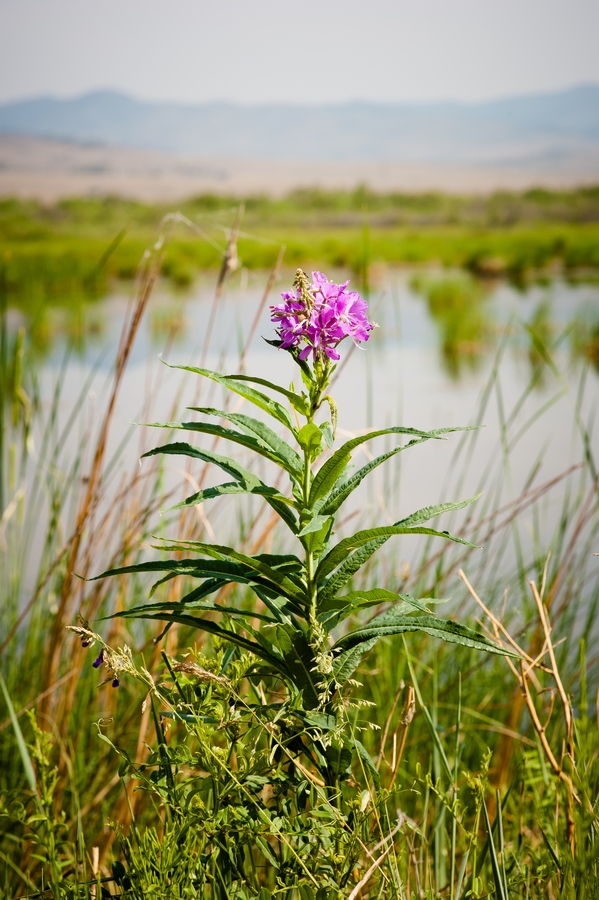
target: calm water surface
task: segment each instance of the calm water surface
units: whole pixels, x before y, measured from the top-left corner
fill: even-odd
[[[355,513],[366,523],[392,523],[415,509],[447,499],[458,499],[486,490],[487,511],[520,496],[523,491],[552,480],[585,457],[583,433],[586,428],[586,452],[599,457],[599,441],[592,428],[599,403],[599,373],[573,350],[570,334],[575,317],[599,311],[599,287],[568,284],[559,280],[521,292],[503,283],[491,288],[480,302],[481,335],[455,348],[447,347],[447,324],[431,315],[425,298],[415,292],[406,273],[387,273],[371,297],[371,314],[379,326],[364,349],[352,350],[348,343],[332,389],[338,404],[341,437],[369,428],[400,424],[426,430],[455,425],[484,425],[458,454],[459,434],[444,442],[435,441],[401,454],[390,473],[380,469],[360,497]],[[159,355],[174,364],[199,365],[215,285],[203,281],[183,296],[160,286],[152,299],[138,335],[120,394],[110,436],[110,450],[114,452],[130,429],[131,435],[117,465],[123,472],[135,464],[141,451],[156,444],[157,431],[132,428],[131,423],[185,418],[184,407],[197,401],[197,378],[164,366]],[[129,298],[116,292],[102,301],[84,308],[77,316],[55,313],[48,316],[45,352],[40,358],[39,375],[43,399],[48,406],[63,365],[66,378],[60,407],[64,421],[80,396],[88,423],[99,421],[110,383],[111,371]],[[207,366],[234,373],[264,290],[265,277],[253,273],[243,283],[232,281],[219,303]],[[297,377],[292,360],[260,339],[275,336],[266,309],[246,356],[245,371],[286,384]],[[562,508],[563,490],[559,485],[522,517],[521,525],[525,541],[536,531],[549,542]],[[199,405],[222,406],[222,394],[204,383]],[[383,439],[355,459],[358,464],[386,447]],[[548,348],[544,352],[525,326],[532,322]],[[274,303],[287,282],[281,280],[269,300]],[[176,479],[183,463],[168,461]],[[411,550],[402,543],[401,554],[410,560]]]

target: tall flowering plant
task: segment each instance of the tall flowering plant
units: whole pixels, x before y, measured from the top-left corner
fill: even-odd
[[[159,600],[123,611],[117,615],[191,627],[214,636],[220,644],[251,660],[246,677],[285,689],[296,716],[320,730],[310,760],[325,785],[337,784],[351,771],[351,755],[356,752],[375,770],[361,742],[340,731],[343,692],[364,655],[382,637],[420,631],[445,640],[494,653],[506,652],[486,637],[454,621],[436,617],[425,599],[375,586],[366,588],[351,585],[355,575],[390,538],[400,535],[428,535],[467,544],[462,538],[429,526],[429,521],[440,514],[466,506],[470,500],[425,507],[389,525],[365,528],[348,537],[338,538],[335,528],[336,515],[362,481],[380,465],[404,450],[460,429],[421,430],[400,426],[382,428],[335,445],[337,411],[332,397],[326,393],[344,341],[349,338],[357,345],[367,342],[375,325],[368,319],[367,302],[345,284],[337,285],[316,271],[311,280],[298,269],[293,291],[282,293],[282,302],[270,309],[278,337],[269,343],[294,356],[304,389],[286,388],[261,377],[242,374],[224,375],[204,368],[178,367],[214,381],[256,407],[262,418],[215,408],[193,408],[201,419],[158,426],[193,435],[209,435],[265,459],[285,476],[286,488],[269,484],[236,459],[179,439],[150,451],[146,455],[180,455],[215,466],[229,477],[225,482],[196,492],[173,509],[196,506],[227,495],[253,494],[268,504],[294,539],[297,552],[249,554],[231,546],[204,541],[161,541],[158,548],[177,555],[109,571],[105,575],[147,572],[161,574],[152,591],[165,581],[181,576],[193,585],[179,601]],[[397,444],[351,472],[352,454],[363,444],[391,435]],[[224,589],[238,584],[252,593],[258,604],[228,603]],[[224,676],[232,654],[225,653],[220,674]],[[364,621],[364,611],[384,608]],[[329,419],[320,414],[323,406],[330,411]],[[351,618],[354,626],[340,625]]]

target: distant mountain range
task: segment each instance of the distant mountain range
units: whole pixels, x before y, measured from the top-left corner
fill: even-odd
[[[116,92],[95,92],[73,99],[39,98],[0,105],[0,133],[200,155],[204,157],[311,160],[384,160],[439,163],[446,162],[511,165],[565,165],[570,159],[599,159],[599,85],[584,85],[557,93],[519,97],[474,104],[452,102],[384,105],[362,102],[317,107],[270,105],[248,107],[229,103],[214,103],[196,106],[143,102]]]

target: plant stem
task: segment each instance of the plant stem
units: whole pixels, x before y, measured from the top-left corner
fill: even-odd
[[[306,575],[309,604],[309,616],[310,626],[316,619],[316,606],[317,598],[316,585],[314,579],[314,555],[312,549],[306,546]],[[304,449],[304,473],[303,492],[304,508],[308,508],[311,484],[311,452],[309,448]],[[310,415],[308,422],[313,418]],[[311,544],[310,538],[308,543]]]

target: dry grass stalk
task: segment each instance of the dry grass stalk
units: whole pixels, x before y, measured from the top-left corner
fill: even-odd
[[[229,234],[227,248],[222,263],[205,333],[202,351],[200,359],[200,367],[204,368],[208,351],[211,341],[217,311],[226,277],[238,268],[237,241],[245,207],[242,202],[238,209],[233,226]]]
[[[174,215],[165,218],[165,234],[160,236],[152,252],[148,254],[142,272],[140,290],[129,321],[123,330],[116,363],[112,390],[96,444],[91,470],[87,480],[87,486],[78,511],[75,527],[67,555],[67,568],[63,583],[58,611],[55,618],[50,644],[52,648],[45,665],[44,680],[46,684],[56,681],[61,656],[63,631],[66,620],[72,618],[75,604],[81,591],[74,583],[74,572],[78,562],[80,548],[86,526],[98,504],[101,488],[103,465],[110,426],[122,380],[142,317],[161,269],[168,242],[179,218]],[[48,697],[39,712],[48,713]],[[80,573],[85,576],[87,571]]]
[[[574,727],[571,703],[563,684],[557,663],[549,615],[542,598],[546,585],[547,559],[540,592],[535,581],[528,581],[537,607],[544,643],[541,652],[534,658],[515,642],[503,626],[480,599],[461,569],[459,574],[474,599],[490,620],[495,638],[498,643],[502,643],[502,637],[520,655],[521,659],[518,669],[511,659],[506,657],[506,661],[518,682],[523,700],[545,757],[556,777],[565,785],[566,795],[566,838],[573,854],[575,849],[575,826],[573,804],[581,805],[582,801],[575,788],[572,777],[564,768],[565,756],[569,759],[572,768],[575,772],[573,731]],[[555,706],[555,695],[551,698],[550,707],[544,724],[541,720],[530,689],[530,683],[534,681],[537,694],[543,690],[534,675],[534,668],[538,668],[551,675],[561,702],[566,730],[566,754],[556,754],[550,744],[547,735],[547,731]],[[550,666],[541,665],[541,659],[549,655]],[[588,810],[593,814],[592,807],[587,799]]]
[[[388,788],[389,792],[392,789],[405,747],[409,726],[414,717],[416,707],[414,687],[411,684],[408,689],[408,694],[402,710],[398,728],[394,733],[393,738],[393,754],[391,768],[392,776]],[[398,750],[397,748],[397,736],[400,725],[402,728],[402,734]]]

